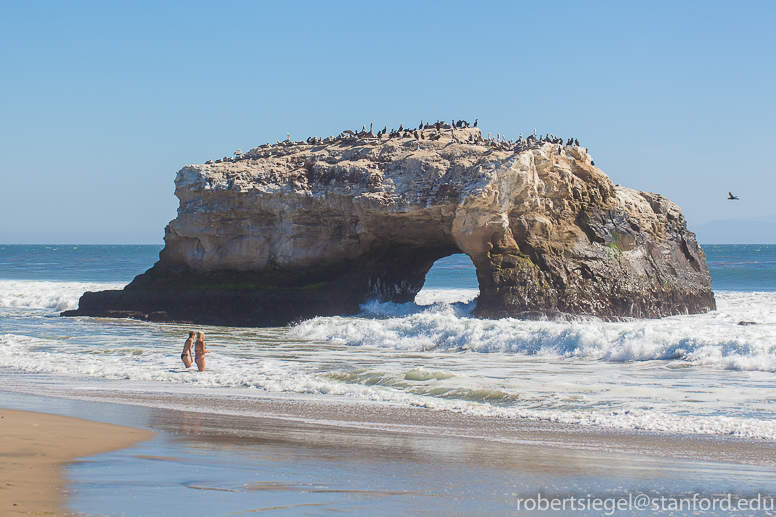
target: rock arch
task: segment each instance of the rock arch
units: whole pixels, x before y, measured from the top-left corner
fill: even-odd
[[[368,299],[402,302],[411,301],[422,287],[426,274],[436,260],[461,251],[470,257],[476,268],[480,291],[476,312],[479,317],[534,317],[588,315],[606,318],[649,317],[704,312],[715,307],[705,256],[686,225],[680,209],[660,195],[614,186],[582,147],[542,143],[511,150],[482,141],[477,128],[456,130],[457,139],[336,140],[328,145],[288,144],[275,154],[260,147],[232,161],[183,167],[176,177],[176,194],[180,200],[179,216],[165,229],[165,247],[157,264],[121,291],[85,293],[75,314],[107,315],[231,325],[279,325],[319,315],[354,314]]]

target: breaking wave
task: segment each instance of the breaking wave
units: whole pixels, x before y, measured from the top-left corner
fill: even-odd
[[[0,280],[0,307],[39,309],[46,309],[57,311],[77,309],[79,297],[85,292],[124,288],[125,283],[60,282],[29,280]]]
[[[446,303],[438,301],[425,305],[410,303],[400,304],[372,302],[363,306],[360,317],[320,317],[300,323],[290,331],[292,335],[300,338],[341,343],[351,346],[384,347],[411,351],[468,351],[482,353],[498,353],[521,354],[544,357],[581,358],[617,362],[658,360],[683,362],[734,370],[776,371],[776,293],[741,293],[729,292],[717,294],[719,310],[704,315],[678,316],[656,320],[638,320],[623,322],[579,321],[525,321],[508,318],[499,320],[483,320],[472,317],[475,302]]]

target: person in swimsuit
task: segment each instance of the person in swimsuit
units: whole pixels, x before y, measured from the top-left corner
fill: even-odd
[[[195,361],[200,372],[205,370],[205,354],[210,352],[205,348],[204,337],[204,333],[200,331],[196,333],[195,350]]]
[[[187,368],[191,367],[193,363],[192,356],[192,344],[195,338],[196,332],[190,331],[188,339],[185,342],[183,350],[181,355],[181,359]]]

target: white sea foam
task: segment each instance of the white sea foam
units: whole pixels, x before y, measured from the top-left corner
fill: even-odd
[[[479,289],[422,289],[416,296],[415,303],[418,305],[430,305],[436,303],[452,304],[458,302],[468,303],[476,298],[479,293]]]
[[[703,315],[612,323],[596,321],[562,322],[476,319],[472,316],[477,290],[429,291],[414,304],[369,303],[358,317],[315,318],[288,329],[209,329],[208,372],[185,371],[178,356],[185,330],[171,325],[126,321],[102,322],[26,316],[28,308],[44,309],[44,314],[74,307],[83,291],[121,288],[121,284],[12,281],[0,281],[0,306],[6,307],[0,326],[0,365],[26,371],[106,379],[123,379],[196,389],[215,387],[330,395],[395,403],[474,414],[634,429],[726,434],[776,440],[771,373],[776,371],[776,293],[717,293],[718,311]],[[755,322],[743,327],[739,321]]]
[[[390,382],[390,375],[364,372],[349,375],[316,373],[313,368],[306,368],[269,359],[247,361],[216,353],[208,359],[218,367],[203,373],[181,369],[176,357],[156,351],[131,347],[85,351],[76,348],[63,352],[46,340],[7,334],[0,337],[0,364],[28,371],[83,375],[100,378],[189,384],[193,387],[257,388],[269,392],[287,392],[341,396],[355,399],[395,403],[482,416],[495,416],[591,426],[701,434],[721,434],[763,439],[776,439],[776,421],[753,418],[678,414],[660,410],[634,407],[604,408],[590,406],[571,409],[547,405],[536,407],[531,400],[522,402],[515,396],[508,405],[492,404],[504,399],[502,391],[487,388],[473,389],[458,388],[453,396],[434,396],[428,391],[407,389],[399,382]],[[407,382],[434,383],[455,380],[461,376],[450,372],[417,367],[405,373],[404,378]]]
[[[61,282],[22,280],[0,280],[0,307],[47,309],[62,311],[77,308],[80,296],[85,292],[124,288],[124,283],[69,282]]]
[[[404,350],[434,350],[492,352],[534,355],[549,357],[574,357],[619,362],[657,360],[676,360],[734,370],[776,371],[776,293],[722,293],[717,296],[719,309],[709,314],[623,322],[580,321],[564,322],[555,321],[483,320],[470,317],[476,303],[434,303],[430,305],[378,303],[374,302],[364,305],[361,317],[351,318],[334,317],[316,318],[303,322],[292,329],[291,334],[301,338],[336,342],[353,346],[387,347]],[[739,321],[754,323],[750,325],[738,325]]]

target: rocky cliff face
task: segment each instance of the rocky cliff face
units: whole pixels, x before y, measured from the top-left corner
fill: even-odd
[[[716,308],[704,255],[677,206],[659,195],[615,186],[581,146],[530,140],[515,144],[483,139],[478,129],[445,127],[375,137],[346,135],[312,143],[292,142],[260,147],[238,157],[181,168],[175,181],[180,204],[177,218],[168,225],[159,262],[122,291],[85,294],[75,314],[114,315],[238,325],[279,325],[310,316],[358,312],[358,305],[373,298],[402,302],[413,300],[435,260],[454,253],[465,252],[476,266],[480,289],[476,312],[481,317],[525,317],[567,315],[592,315],[606,318],[651,317],[704,312]]]

